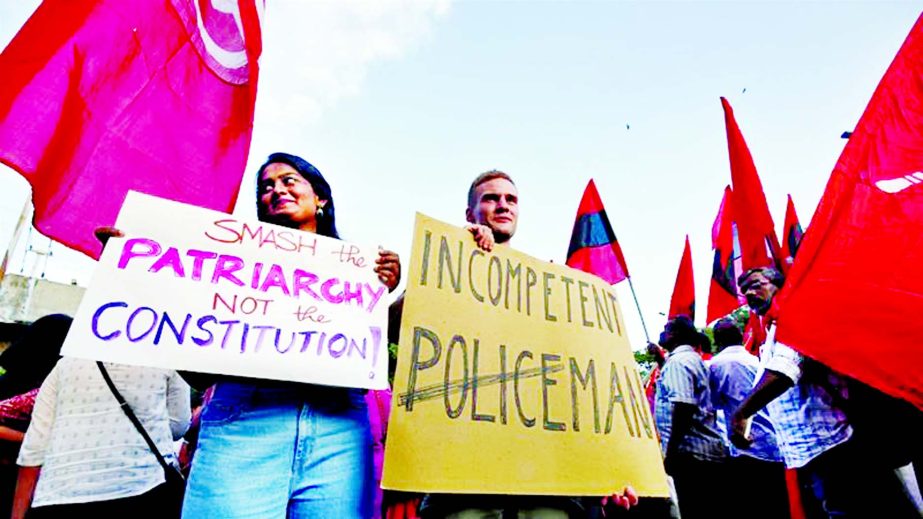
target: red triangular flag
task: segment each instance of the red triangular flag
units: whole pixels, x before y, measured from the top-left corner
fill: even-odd
[[[693,268],[689,239],[687,234],[685,242],[684,250],[678,271],[672,296],[668,317],[670,320],[681,315],[685,315],[694,320],[695,316],[695,294]]]
[[[791,195],[788,195],[783,232],[783,237],[780,255],[784,269],[788,269],[793,262],[801,242],[803,235],[803,231],[796,213]]]
[[[218,9],[210,3],[193,0],[146,1],[136,0],[89,0],[77,2],[43,2],[0,56],[0,161],[22,174],[32,186],[35,211],[34,226],[50,237],[96,258],[102,248],[92,233],[97,226],[112,225],[129,189],[223,211],[233,209],[247,159],[253,123],[258,58],[261,47],[259,15],[264,0],[230,1],[230,9]]]
[[[804,239],[786,286],[777,298],[777,339],[834,369],[923,408],[923,318],[923,276],[919,275],[923,254],[920,244],[923,233],[923,16],[916,23],[879,84],[836,165]]]
[[[727,100],[722,97],[721,102],[724,110],[733,190],[734,214],[737,226],[744,270],[761,266],[774,265],[776,256],[780,248],[761,183],[750,152],[734,117],[733,111]]]
[[[727,185],[713,228],[712,235],[712,246],[714,254],[710,284],[707,311],[707,322],[710,323],[736,310],[740,305],[738,298],[737,275],[734,263],[734,240],[733,236],[732,189]]]
[[[588,184],[579,205],[566,260],[568,266],[599,276],[611,285],[627,279],[629,275],[626,263],[618,242],[610,224],[594,182],[591,178]]]

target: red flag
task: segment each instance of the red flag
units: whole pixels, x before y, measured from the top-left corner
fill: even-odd
[[[655,364],[645,381],[644,386],[644,391],[652,413],[655,412],[656,396],[656,389],[657,381],[660,377],[660,366]]]
[[[733,111],[727,100],[722,97],[721,101],[725,116],[731,174],[734,196],[734,215],[737,226],[744,270],[756,267],[772,265],[780,248],[761,183],[750,152],[734,117]]]
[[[567,255],[566,265],[596,275],[611,284],[621,282],[629,277],[627,266],[618,242],[610,224],[593,180],[591,179],[586,188],[579,206]]]
[[[879,84],[834,169],[783,291],[776,297],[779,340],[833,368],[923,409],[923,318],[923,276],[918,275],[923,258],[920,242],[923,231],[923,16],[916,23]]]
[[[767,316],[762,316],[751,310],[749,314],[748,320],[744,328],[744,345],[747,350],[754,355],[759,356],[760,352],[759,349],[766,342],[768,329],[771,319]]]
[[[670,320],[681,315],[685,315],[694,320],[695,316],[695,294],[693,268],[689,239],[687,234],[685,242],[684,250],[678,271],[672,296],[668,317]]]
[[[737,276],[734,261],[734,248],[732,202],[732,189],[727,185],[713,228],[712,235],[712,247],[714,251],[714,256],[707,310],[707,322],[712,322],[736,310],[740,305],[736,280]]]
[[[92,230],[101,225],[112,225],[128,189],[223,211],[233,209],[247,157],[252,129],[258,58],[261,49],[259,17],[263,0],[240,0],[228,11],[197,0],[98,0],[75,2],[43,2],[0,56],[4,79],[0,84],[0,161],[21,173],[32,184],[36,227],[46,235],[96,258],[101,250]]]
[[[782,261],[782,265],[787,268],[793,262],[803,236],[803,230],[800,224],[795,209],[791,195],[788,195],[783,234],[783,240],[780,255]]]

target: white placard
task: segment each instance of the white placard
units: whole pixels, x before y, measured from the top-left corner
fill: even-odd
[[[130,192],[121,210],[116,226],[127,236],[109,240],[62,350],[63,355],[129,364],[232,375],[374,389],[387,388],[387,290],[373,271],[378,250],[305,232]]]

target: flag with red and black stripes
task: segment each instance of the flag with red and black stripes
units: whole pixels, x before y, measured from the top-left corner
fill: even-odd
[[[618,242],[607,216],[594,182],[591,178],[586,188],[579,206],[568,251],[566,265],[596,275],[611,284],[615,284],[628,278],[629,274],[625,260]]]
[[[712,231],[712,246],[714,253],[707,308],[707,322],[712,322],[732,312],[741,306],[736,279],[733,221],[733,205],[731,188],[727,185]]]
[[[782,247],[780,255],[786,269],[793,261],[803,236],[803,230],[800,224],[793,202],[791,195],[788,195],[783,234]]]

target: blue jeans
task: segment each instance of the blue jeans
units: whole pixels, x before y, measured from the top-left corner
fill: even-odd
[[[357,390],[303,385],[268,387],[230,382],[220,382],[202,414],[198,448],[194,457],[183,509],[185,519],[216,518],[300,519],[305,518],[365,518],[370,516],[374,495],[372,447],[367,410],[362,392]]]

